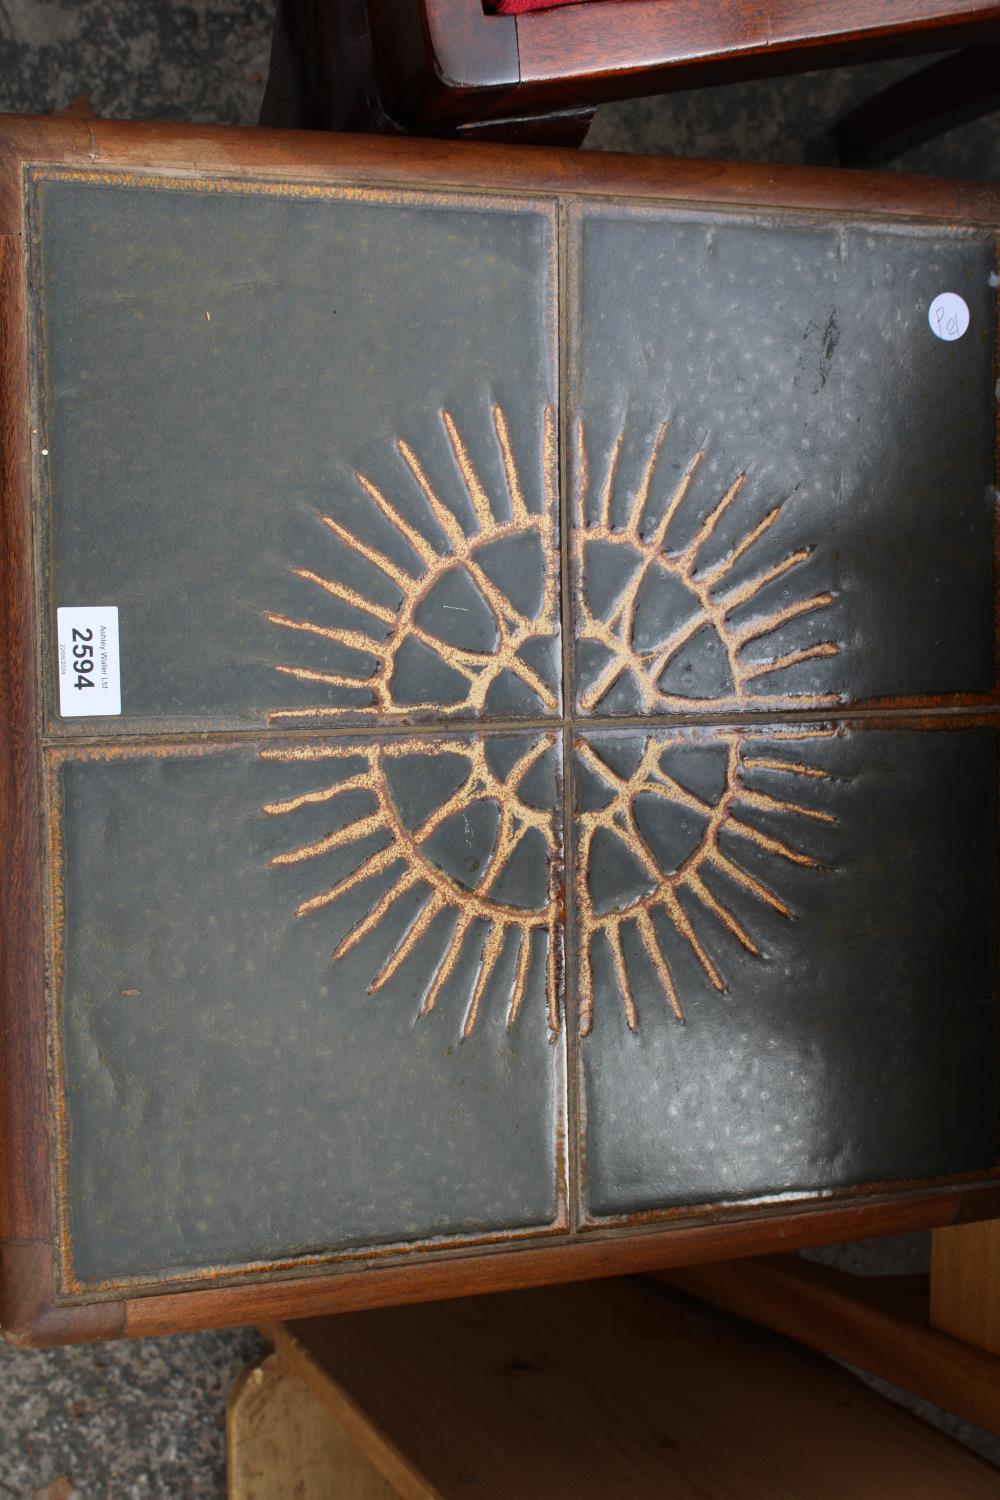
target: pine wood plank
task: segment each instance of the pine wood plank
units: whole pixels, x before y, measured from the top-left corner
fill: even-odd
[[[244,1373],[233,1387],[227,1412],[228,1500],[392,1500],[394,1493],[310,1389],[280,1356],[272,1354]]]
[[[998,1493],[998,1476],[990,1467],[870,1391],[849,1374],[783,1339],[689,1300],[651,1281],[620,1279],[595,1285],[571,1286],[268,1326],[263,1330],[406,1500],[501,1500],[588,1500],[613,1495],[619,1500],[840,1500],[845,1493],[862,1500],[909,1500],[917,1493],[939,1500],[983,1500]]]
[[[928,1289],[926,1277],[860,1277],[785,1255],[756,1258],[659,1274],[657,1278],[687,1293],[795,1339],[824,1354],[844,1360],[990,1430],[1000,1432],[1000,1360],[932,1325],[928,1318]]]
[[[935,1327],[996,1355],[1000,1355],[1000,1220],[994,1219],[980,1223],[935,1231],[932,1238],[931,1305],[930,1318]]]

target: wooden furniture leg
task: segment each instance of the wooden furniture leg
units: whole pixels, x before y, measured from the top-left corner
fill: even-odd
[[[852,167],[874,167],[883,165],[904,152],[952,128],[1000,109],[1000,47],[990,45],[964,49],[925,67],[863,101],[837,123],[835,134],[840,164]]]
[[[329,1413],[321,1401],[281,1356],[273,1353],[241,1375],[231,1391],[227,1413],[228,1487],[229,1500],[391,1500],[396,1494]]]
[[[930,1320],[934,1327],[1000,1357],[1000,1220],[989,1221],[936,1231],[932,1237]]]
[[[480,141],[573,147],[582,145],[596,108],[587,101],[536,110],[516,102],[502,117],[481,119],[474,114],[454,121],[415,123],[396,116],[384,101],[376,51],[377,45],[366,0],[337,0],[336,5],[301,4],[294,0],[278,0],[270,66],[258,124],[273,128],[315,129],[392,135],[410,133],[442,135]]]
[[[790,1255],[746,1259],[662,1273],[657,1278],[685,1292],[790,1337],[822,1353],[862,1369],[992,1431],[1000,1432],[1000,1361],[951,1331],[933,1326],[928,1314],[927,1277],[895,1276],[865,1277],[846,1273]]]

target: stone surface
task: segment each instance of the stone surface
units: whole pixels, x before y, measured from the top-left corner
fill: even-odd
[[[735,84],[722,88],[683,91],[659,98],[627,101],[601,107],[585,142],[589,149],[725,159],[837,165],[833,128],[835,122],[871,95],[936,60],[925,56]],[[887,167],[891,170],[948,177],[995,178],[1000,172],[1000,114],[995,113],[951,129],[895,158]]]
[[[268,0],[153,0],[140,6],[125,0],[0,0],[0,109],[6,112],[44,113],[63,109],[84,97],[94,113],[108,117],[241,124],[255,124],[268,66],[274,5]]]
[[[231,1385],[245,1364],[260,1357],[266,1347],[251,1329],[38,1352],[18,1351],[0,1342],[0,1496],[31,1500],[37,1491],[65,1480],[82,1500],[219,1500],[225,1496],[225,1409]]]

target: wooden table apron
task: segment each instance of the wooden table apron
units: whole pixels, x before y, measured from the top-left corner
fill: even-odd
[[[5,559],[0,746],[3,923],[0,1215],[5,1336],[33,1346],[293,1317],[678,1265],[1000,1214],[997,1164],[995,458],[996,187],[882,176],[297,133],[10,118],[0,125],[0,443]],[[59,717],[55,604],[122,606],[122,717]],[[926,313],[933,294],[961,291],[972,311],[965,338],[936,339]],[[166,636],[173,677],[154,649],[172,610],[198,644]]]

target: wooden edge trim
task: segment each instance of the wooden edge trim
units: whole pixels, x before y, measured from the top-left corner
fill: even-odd
[[[660,92],[669,74],[704,63],[713,82],[727,63],[750,62],[750,76],[775,70],[775,58],[788,53],[802,69],[827,67],[876,54],[890,56],[916,51],[942,51],[993,36],[1000,12],[995,0],[968,0],[951,5],[935,0],[909,5],[909,13],[901,17],[899,7],[873,6],[855,8],[849,21],[842,10],[833,17],[827,0],[800,0],[793,6],[766,3],[749,8],[742,0],[721,0],[692,14],[688,7],[665,0],[633,0],[627,7],[596,19],[579,5],[526,13],[517,16],[522,85],[585,78],[589,87],[610,98],[628,92],[622,81],[646,74],[654,92]],[[614,91],[599,88],[599,80],[611,81]]]
[[[922,1314],[892,1295],[895,1277],[859,1276],[785,1255],[653,1273],[668,1285],[794,1339],[826,1355],[861,1368],[993,1432],[1000,1432],[1000,1359],[930,1325],[925,1307]]]
[[[0,893],[0,1032],[3,1041],[0,1074],[0,1247],[4,1252],[4,1271],[0,1288],[0,1320],[14,1336],[38,1321],[40,1256],[48,1255],[52,1215],[50,1183],[41,836],[35,676],[33,557],[29,476],[31,447],[22,235],[0,235],[0,534],[2,538],[4,585],[0,599]]]
[[[79,1306],[59,1306],[54,1301],[54,1269],[52,1247],[48,1241],[8,1241],[0,1244],[0,1275],[4,1288],[2,1335],[7,1343],[19,1348],[46,1348],[120,1338],[125,1335],[125,1308],[122,1302],[100,1302]]]
[[[696,1261],[711,1261],[947,1225],[1000,1215],[1000,1184],[996,1183],[873,1203],[803,1209],[750,1218],[631,1233],[589,1234],[570,1241],[493,1252],[443,1253],[417,1264],[391,1264],[302,1277],[128,1298],[125,1302],[125,1334],[133,1336],[229,1326],[255,1321],[273,1322],[410,1302],[429,1301],[681,1266]]]
[[[0,118],[0,233],[20,233],[19,196],[2,189],[17,178],[24,163],[56,163],[94,170],[152,170],[177,175],[243,175],[251,170],[256,178],[330,184],[394,184],[412,188],[461,189],[550,197],[565,194],[765,209],[804,209],[855,216],[914,217],[984,225],[1000,224],[1000,185],[831,169],[700,161],[655,156],[635,157],[552,148],[259,129],[9,116]],[[18,219],[11,221],[11,202],[16,196]]]

